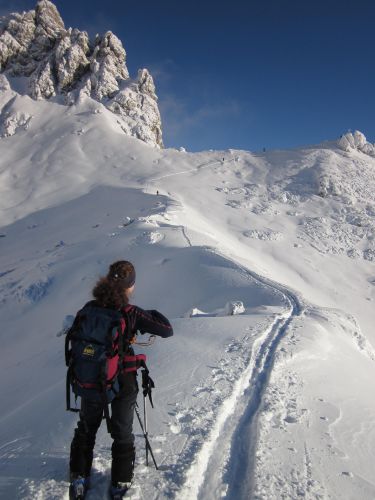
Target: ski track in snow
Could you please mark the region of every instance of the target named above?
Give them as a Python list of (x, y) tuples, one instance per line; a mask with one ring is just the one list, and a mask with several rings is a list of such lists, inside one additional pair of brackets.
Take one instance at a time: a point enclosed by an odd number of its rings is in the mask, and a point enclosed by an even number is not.
[[(255, 341), (248, 365), (234, 386), (231, 395), (223, 401), (208, 436), (194, 458), (193, 462), (185, 475), (185, 481), (176, 494), (176, 498), (186, 500), (226, 498), (235, 500), (250, 498), (253, 490), (253, 473), (257, 442), (257, 416), (273, 365), (274, 356), (278, 346), (294, 317), (300, 315), (303, 307), (298, 297), (284, 286), (260, 275), (235, 262), (238, 267), (258, 282), (282, 294), (289, 307), (288, 312), (277, 317), (270, 329), (265, 330), (261, 336)], [(152, 182), (177, 175), (186, 174), (218, 164), (223, 164), (222, 160), (200, 165), (196, 168), (170, 174), (149, 180)], [(189, 246), (193, 245), (187, 234), (187, 228), (181, 226), (182, 233)], [(164, 498), (164, 493), (156, 498)], [(168, 496), (173, 496), (172, 490)], [(176, 481), (176, 473), (173, 480)]]
[[(239, 265), (242, 270), (259, 282), (283, 294), (286, 301), (289, 305), (289, 311), (276, 319), (270, 330), (266, 330), (257, 340), (254, 344), (253, 351), (248, 365), (234, 387), (231, 396), (223, 401), (219, 413), (207, 439), (196, 455), (193, 463), (187, 472), (185, 483), (177, 495), (179, 499), (188, 500), (218, 498), (224, 496), (229, 499), (246, 499), (250, 497), (253, 487), (253, 466), (256, 452), (257, 416), (264, 392), (273, 366), (274, 356), (281, 339), (285, 335), (292, 320), (302, 312), (302, 306), (297, 296), (285, 287), (261, 276)], [(179, 172), (151, 179), (151, 183), (165, 178), (188, 173), (217, 164), (223, 164), (222, 160), (201, 165), (194, 169)], [(191, 240), (188, 238), (186, 228), (182, 227), (182, 232), (188, 244), (192, 246)], [(226, 425), (231, 416), (234, 421)]]
[[(301, 314), (302, 306), (298, 297), (285, 287), (246, 268), (237, 262), (233, 261), (238, 268), (258, 282), (282, 294), (289, 311), (277, 316), (273, 324), (260, 335), (254, 343), (248, 364), (235, 384), (229, 397), (222, 401), (215, 419), (212, 423), (211, 428), (200, 449), (194, 451), (194, 441), (184, 450), (178, 460), (186, 464), (193, 456), (193, 461), (187, 471), (180, 471), (178, 462), (171, 473), (174, 484), (170, 484), (168, 492), (164, 490), (157, 498), (173, 497), (186, 500), (218, 498), (225, 494), (226, 498), (241, 499), (251, 496), (253, 467), (256, 450), (257, 414), (273, 366), (274, 356), (281, 339), (286, 333), (289, 325), (295, 316)], [(185, 226), (179, 226), (189, 247), (193, 246)], [(181, 473), (185, 478), (180, 489), (174, 491), (179, 482)], [(192, 172), (190, 170), (169, 175), (177, 175)], [(174, 432), (180, 432), (181, 428), (177, 426)], [(164, 219), (169, 220), (168, 214), (164, 214)], [(250, 445), (244, 447), (243, 442)], [(223, 253), (222, 257), (229, 259)]]
[(219, 414), (208, 438), (196, 456), (192, 465), (186, 475), (186, 481), (176, 497), (185, 500), (226, 498), (235, 500), (251, 498), (253, 469), (256, 450), (257, 420), (257, 415), (268, 380), (273, 366), (274, 356), (281, 339), (286, 333), (289, 325), (295, 316), (301, 315), (302, 306), (297, 296), (286, 288), (240, 266), (249, 275), (261, 283), (282, 293), (286, 301), (290, 306), (287, 312), (278, 316), (271, 327), (267, 330), (254, 342), (253, 351), (248, 365), (234, 387), (231, 396), (224, 401), (220, 409)]
[[(203, 444), (194, 455), (189, 470), (178, 472), (178, 463), (171, 474), (174, 484), (164, 490), (157, 498), (173, 497), (185, 500), (226, 498), (241, 499), (250, 498), (253, 490), (253, 475), (257, 444), (257, 416), (273, 365), (274, 355), (281, 340), (285, 335), (292, 320), (302, 312), (302, 306), (298, 297), (284, 286), (253, 272), (236, 262), (237, 267), (260, 283), (282, 294), (289, 307), (287, 312), (278, 316), (271, 327), (263, 332), (254, 343), (250, 358), (241, 376), (234, 385), (230, 396), (222, 401), (216, 418)], [(196, 168), (150, 179), (150, 183), (169, 177), (191, 173), (200, 169), (223, 163), (221, 160), (200, 165)], [(185, 226), (179, 226), (188, 245), (193, 246)], [(188, 449), (178, 458), (187, 464), (192, 450)], [(182, 472), (184, 479), (181, 488), (175, 489)], [(169, 220), (168, 215), (164, 213), (164, 219)], [(230, 257), (222, 255), (226, 260)], [(176, 433), (180, 430), (177, 426)]]
[(181, 226), (181, 230), (184, 237), (189, 247), (192, 247), (193, 246), (190, 239), (189, 238), (187, 234), (186, 228), (183, 226)]

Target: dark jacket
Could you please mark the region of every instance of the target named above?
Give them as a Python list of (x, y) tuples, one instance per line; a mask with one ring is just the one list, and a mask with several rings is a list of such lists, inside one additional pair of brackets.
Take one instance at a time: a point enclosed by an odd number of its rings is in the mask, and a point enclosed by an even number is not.
[(129, 320), (130, 332), (135, 335), (138, 330), (142, 334), (148, 333), (165, 338), (169, 337), (173, 335), (173, 329), (169, 321), (166, 317), (156, 310), (144, 310), (137, 306), (129, 304), (123, 310)]
[[(127, 330), (130, 326), (128, 333), (135, 335), (137, 331), (143, 334), (147, 333), (159, 336), (163, 338), (169, 337), (173, 335), (173, 329), (169, 321), (166, 317), (156, 310), (144, 310), (136, 305), (128, 304), (119, 311), (122, 312), (127, 323)], [(101, 307), (96, 300), (91, 300), (83, 307)]]

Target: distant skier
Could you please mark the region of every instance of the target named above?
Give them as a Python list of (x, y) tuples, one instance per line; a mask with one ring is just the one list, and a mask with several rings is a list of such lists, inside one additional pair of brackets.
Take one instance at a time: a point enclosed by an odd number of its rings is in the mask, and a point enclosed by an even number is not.
[(156, 193), (157, 197), (159, 195), (159, 191), (157, 189)]
[[(109, 331), (111, 336), (113, 329), (113, 320), (119, 319), (125, 323), (126, 338), (133, 337), (138, 330), (142, 335), (147, 332), (165, 338), (173, 335), (173, 330), (169, 320), (156, 310), (144, 310), (129, 303), (135, 284), (135, 268), (129, 261), (117, 261), (110, 266), (108, 274), (97, 282), (92, 293), (95, 299), (87, 303), (82, 310), (77, 313), (76, 319), (71, 329), (77, 328), (94, 337), (103, 322), (109, 316), (111, 326)], [(133, 429), (133, 420), (138, 390), (135, 362), (132, 367), (122, 368), (118, 377), (119, 391), (111, 403), (112, 415), (108, 423), (113, 440), (112, 449), (112, 462), (110, 495), (114, 499), (121, 499), (130, 487), (133, 476), (135, 453)], [(89, 479), (93, 458), (93, 451), (97, 432), (102, 421), (103, 415), (108, 416), (108, 407), (101, 397), (94, 401), (91, 394), (90, 398), (81, 395), (81, 403), (80, 418), (71, 444), (70, 461), (70, 498), (83, 498), (89, 486)], [(121, 344), (122, 339), (117, 336), (111, 348), (115, 354), (124, 348), (120, 347), (126, 344), (126, 352), (122, 353), (124, 357), (117, 357), (118, 367), (126, 367), (119, 361), (141, 357), (135, 355), (130, 343)], [(97, 344), (93, 341), (85, 347), (83, 353), (90, 359), (85, 369), (88, 373), (95, 362), (95, 351)], [(87, 325), (95, 326), (91, 334)], [(74, 337), (74, 331), (71, 338), (79, 339), (80, 332)], [(81, 387), (86, 386), (81, 382)]]

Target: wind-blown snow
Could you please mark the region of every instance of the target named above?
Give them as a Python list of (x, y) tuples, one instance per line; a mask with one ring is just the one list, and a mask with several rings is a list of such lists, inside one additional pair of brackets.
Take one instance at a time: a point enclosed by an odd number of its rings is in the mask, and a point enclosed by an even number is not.
[[(156, 409), (149, 412), (150, 439), (161, 471), (146, 468), (143, 441), (137, 426), (136, 476), (131, 498), (267, 499), (314, 498), (374, 498), (375, 490), (373, 477), (375, 404), (370, 386), (375, 370), (374, 331), (375, 159), (356, 148), (344, 152), (335, 142), (300, 150), (259, 153), (236, 151), (190, 153), (173, 150), (158, 150), (124, 134), (115, 114), (89, 97), (69, 107), (52, 101), (37, 101), (6, 88), (0, 94), (1, 113), (27, 113), (31, 118), (29, 127), (19, 126), (16, 134), (0, 139), (0, 307), (2, 320), (0, 440), (0, 496), (7, 498), (67, 498), (68, 449), (77, 417), (64, 411), (65, 372), (62, 328), (89, 297), (93, 284), (115, 258), (130, 258), (138, 268), (135, 302), (142, 307), (159, 309), (171, 318), (176, 336), (159, 340), (147, 352), (154, 381)], [(104, 498), (110, 466), (110, 441), (104, 428), (98, 437), (89, 499)]]

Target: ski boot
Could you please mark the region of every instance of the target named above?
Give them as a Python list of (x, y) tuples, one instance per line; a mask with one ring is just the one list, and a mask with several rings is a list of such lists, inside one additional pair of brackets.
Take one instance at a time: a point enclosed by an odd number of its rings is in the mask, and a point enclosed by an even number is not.
[(119, 483), (112, 484), (109, 491), (110, 497), (113, 500), (121, 500), (123, 499), (130, 488), (132, 483), (130, 482), (117, 482)]
[(89, 486), (89, 479), (81, 476), (79, 476), (76, 478), (71, 480), (69, 491), (69, 496), (70, 500), (82, 500), (84, 499)]

